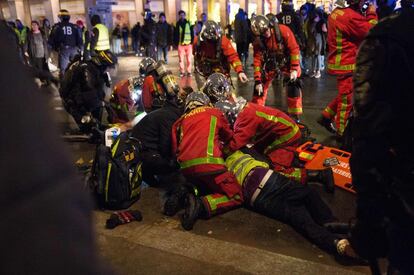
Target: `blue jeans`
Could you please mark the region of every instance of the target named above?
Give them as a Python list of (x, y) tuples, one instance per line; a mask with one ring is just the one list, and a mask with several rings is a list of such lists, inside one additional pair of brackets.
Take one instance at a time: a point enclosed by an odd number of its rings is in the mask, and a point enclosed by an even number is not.
[(163, 57), (165, 62), (168, 63), (168, 46), (158, 46), (158, 60), (162, 60), (162, 56)]
[(59, 63), (60, 75), (63, 76), (64, 72), (65, 72), (70, 62), (75, 56), (78, 52), (78, 48), (76, 47), (63, 47), (63, 48), (59, 50)]

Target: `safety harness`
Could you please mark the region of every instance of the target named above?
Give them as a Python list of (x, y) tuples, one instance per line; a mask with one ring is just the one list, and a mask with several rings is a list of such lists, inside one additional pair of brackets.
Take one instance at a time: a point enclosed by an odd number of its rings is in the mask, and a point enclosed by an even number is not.
[[(281, 68), (285, 66), (289, 62), (289, 58), (286, 58), (285, 51), (285, 46), (282, 37), (279, 25), (277, 22), (273, 22), (273, 29), (276, 38), (277, 46), (276, 51), (267, 47), (263, 36), (259, 37), (260, 48), (264, 52), (263, 59), (264, 62), (262, 68), (262, 78), (264, 78), (266, 73), (273, 71), (275, 71), (279, 74)], [(273, 44), (273, 38), (272, 41)]]
[[(224, 55), (222, 49), (222, 36), (216, 43), (216, 54), (215, 58), (211, 59), (212, 58), (207, 58), (202, 54), (201, 47), (201, 39), (198, 39), (196, 45), (196, 54), (194, 59), (196, 72), (202, 76), (206, 78), (213, 73), (218, 72), (228, 75), (230, 71), (230, 66), (227, 62), (223, 62)], [(227, 66), (223, 65), (227, 63)]]

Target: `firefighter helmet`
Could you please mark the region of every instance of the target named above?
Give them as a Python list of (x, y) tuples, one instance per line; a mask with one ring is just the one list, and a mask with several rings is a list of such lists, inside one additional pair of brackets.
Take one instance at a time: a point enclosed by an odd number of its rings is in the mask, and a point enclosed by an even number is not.
[(217, 102), (214, 106), (222, 111), (231, 126), (233, 126), (236, 120), (238, 115), (243, 109), (246, 106), (247, 102), (243, 97), (239, 97), (234, 101), (236, 102), (232, 102), (228, 100), (222, 101)]
[(209, 20), (205, 22), (200, 33), (200, 40), (203, 41), (207, 40), (214, 41), (218, 41), (222, 34), (222, 29), (220, 25), (214, 21), (210, 20)]
[(268, 13), (266, 16), (266, 17), (269, 21), (270, 25), (274, 26), (275, 25), (278, 23), (278, 20), (275, 14), (271, 13)]
[(213, 73), (213, 74), (209, 76), (207, 80), (202, 89), (202, 92), (206, 94), (210, 99), (210, 100), (213, 104), (219, 101), (222, 101), (228, 99), (231, 95), (231, 87), (230, 83), (228, 79), (224, 74), (220, 73)]
[(257, 15), (257, 16), (253, 18), (251, 22), (251, 26), (253, 33), (257, 36), (264, 35), (264, 33), (268, 30), (269, 30), (270, 23), (268, 18), (262, 15)]
[(185, 106), (185, 112), (187, 112), (201, 106), (206, 106), (210, 104), (210, 100), (208, 96), (202, 92), (197, 91), (189, 94), (186, 99)]
[(65, 9), (61, 9), (58, 14), (58, 18), (63, 22), (69, 22), (70, 18), (70, 13)]
[(293, 11), (294, 9), (294, 5), (292, 0), (282, 0), (281, 4), (281, 8), (283, 12)]
[(150, 67), (156, 63), (157, 62), (153, 59), (149, 57), (145, 57), (139, 64), (139, 74), (142, 76), (148, 75)]

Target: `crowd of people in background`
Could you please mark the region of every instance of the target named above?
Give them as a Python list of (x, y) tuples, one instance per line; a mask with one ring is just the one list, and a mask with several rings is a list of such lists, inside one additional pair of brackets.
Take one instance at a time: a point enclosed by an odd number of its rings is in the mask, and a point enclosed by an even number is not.
[[(191, 76), (192, 45), (195, 37), (200, 33), (207, 19), (207, 15), (203, 12), (194, 24), (186, 19), (186, 13), (182, 10), (178, 12), (179, 19), (175, 24), (167, 20), (165, 13), (161, 12), (157, 17), (149, 10), (145, 10), (143, 14), (145, 23), (138, 22), (130, 28), (128, 24), (115, 23), (110, 35), (112, 52), (117, 55), (133, 53), (137, 56), (151, 57), (155, 60), (164, 60), (168, 65), (168, 53), (175, 47), (178, 51), (181, 76), (187, 75)], [(323, 7), (317, 7), (311, 3), (304, 3), (296, 12), (291, 1), (282, 1), (281, 12), (275, 16), (279, 23), (289, 26), (293, 32), (301, 50), (301, 67), (305, 76), (320, 78), (322, 72), (325, 68), (325, 55), (327, 51), (326, 41), (327, 33), (327, 14)], [(48, 43), (51, 28), (49, 20), (45, 18), (41, 22), (33, 21), (30, 28), (26, 26), (19, 20), (9, 22), (9, 26), (15, 31), (20, 47), (20, 53), (23, 59), (38, 69), (48, 71), (48, 59), (51, 48)], [(243, 9), (239, 9), (233, 21), (224, 28), (224, 35), (236, 44), (238, 56), (246, 69), (249, 53), (249, 48), (255, 38), (252, 33), (250, 19), (256, 16), (253, 12), (250, 17)], [(83, 36), (83, 40), (87, 40), (90, 35), (87, 31), (85, 22), (78, 19), (77, 23)]]

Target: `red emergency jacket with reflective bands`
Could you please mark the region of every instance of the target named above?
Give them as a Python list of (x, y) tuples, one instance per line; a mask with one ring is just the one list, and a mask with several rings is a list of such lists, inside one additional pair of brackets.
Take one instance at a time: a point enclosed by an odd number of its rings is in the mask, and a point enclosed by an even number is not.
[(328, 46), (329, 50), (328, 59), (328, 73), (338, 75), (352, 73), (355, 68), (356, 57), (358, 48), (361, 43), (369, 31), (371, 27), (377, 23), (377, 16), (375, 12), (375, 8), (369, 8), (366, 16), (365, 16), (349, 7), (347, 8), (336, 8), (331, 14), (328, 19)]
[(177, 155), (178, 161), (182, 169), (189, 173), (207, 173), (222, 172), (226, 170), (224, 163), (222, 151), (222, 142), (228, 142), (233, 134), (227, 121), (221, 111), (212, 107), (205, 106), (199, 107), (184, 115), (174, 123), (172, 130), (172, 139), (173, 153)]
[[(225, 64), (221, 64), (226, 70), (230, 66), (238, 73), (243, 72), (242, 64), (237, 53), (233, 47), (230, 40), (226, 36), (222, 36), (221, 41), (221, 52), (220, 61), (217, 57), (217, 46), (215, 42), (206, 41), (198, 42), (199, 37), (197, 36), (194, 40), (193, 46), (195, 58), (201, 57), (203, 60), (203, 58), (215, 63), (225, 62)], [(227, 74), (231, 72), (222, 72), (220, 73)]]
[(248, 103), (240, 113), (237, 118), (234, 125), (234, 134), (229, 144), (229, 148), (231, 151), (235, 151), (252, 142), (257, 150), (266, 154), (285, 145), (291, 144), (300, 139), (301, 133), (297, 124), (286, 114), (280, 110), (252, 103)]
[[(288, 53), (289, 55), (290, 64), (288, 64), (288, 68), (285, 68), (287, 72), (294, 70), (298, 71), (298, 76), (300, 76), (301, 72), (299, 64), (300, 50), (299, 46), (297, 43), (294, 35), (290, 28), (284, 25), (279, 24), (279, 28), (285, 49), (285, 53)], [(264, 62), (264, 57), (265, 53), (263, 47), (264, 46), (271, 51), (277, 51), (278, 49), (277, 39), (273, 28), (270, 29), (272, 33), (270, 38), (264, 40), (265, 44), (263, 46), (258, 36), (253, 44), (254, 50), (254, 79), (257, 81), (261, 81), (262, 79), (261, 73)]]

